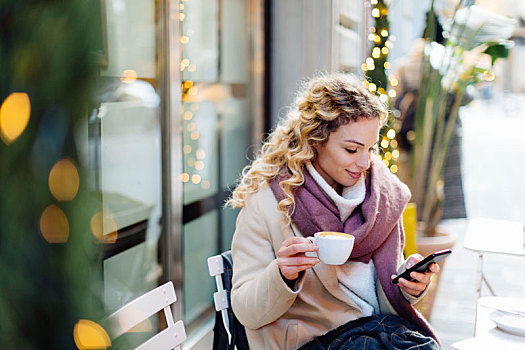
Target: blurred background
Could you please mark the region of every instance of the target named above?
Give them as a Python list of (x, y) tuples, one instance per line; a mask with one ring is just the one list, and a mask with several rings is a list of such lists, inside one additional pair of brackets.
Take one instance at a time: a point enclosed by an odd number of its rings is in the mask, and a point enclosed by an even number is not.
[[(441, 93), (441, 106), (460, 94), (456, 116), (444, 118), (454, 126), (444, 165), (436, 180), (440, 210), (435, 220), (452, 231), (457, 252), (450, 257), (444, 269), (432, 317), (428, 317), (447, 347), (453, 342), (473, 335), (477, 292), (475, 284), (477, 256), (461, 247), (469, 218), (484, 217), (525, 222), (525, 187), (521, 178), (524, 170), (525, 88), (523, 58), (525, 54), (525, 2), (517, 0), (450, 1), (444, 0), (171, 0), (19, 0), (0, 3), (0, 192), (2, 196), (0, 207), (0, 342), (6, 349), (86, 348), (94, 338), (81, 331), (97, 329), (100, 320), (132, 299), (169, 280), (175, 283), (177, 299), (173, 314), (185, 324), (188, 337), (183, 349), (211, 349), (215, 316), (213, 304), (214, 280), (209, 276), (206, 259), (230, 248), (237, 211), (221, 208), (244, 168), (266, 135), (286, 113), (302, 80), (321, 72), (341, 71), (362, 76), (365, 85), (389, 104), (392, 114), (382, 133), (379, 153), (391, 171), (413, 186), (410, 158), (418, 139), (414, 124), (407, 123), (407, 92), (415, 92), (412, 110), (416, 110), (422, 60), (410, 61), (424, 35), (429, 42), (450, 43), (468, 52), (487, 42), (496, 43), (487, 62), (468, 65), (467, 53), (455, 62), (474, 71), (466, 81), (458, 70), (452, 84)], [(492, 25), (507, 16), (509, 30), (466, 47), (450, 26), (457, 10), (473, 5), (485, 10), (477, 21), (469, 17), (461, 23), (466, 28), (473, 22), (492, 33)], [(516, 268), (522, 262), (495, 258), (491, 267), (502, 291), (512, 296), (523, 295), (523, 272)], [(122, 337), (113, 347), (129, 348), (163, 325), (153, 316), (149, 323)], [(442, 73), (436, 86), (445, 86), (447, 74)], [(437, 35), (444, 27), (445, 39)]]

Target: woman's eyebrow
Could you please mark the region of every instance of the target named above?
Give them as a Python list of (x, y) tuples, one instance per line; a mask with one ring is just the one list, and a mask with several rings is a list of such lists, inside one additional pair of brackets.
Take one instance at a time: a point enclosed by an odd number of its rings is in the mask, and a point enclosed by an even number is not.
[(357, 144), (362, 146), (366, 146), (364, 144), (358, 141), (351, 139), (346, 139), (348, 140), (344, 140), (344, 142), (349, 142)]
[[(344, 142), (349, 142), (357, 144), (364, 147), (365, 145), (365, 144), (359, 141), (358, 141), (351, 139), (346, 139), (348, 140), (344, 140)], [(378, 143), (379, 142), (379, 138), (378, 140), (374, 142), (374, 145)]]

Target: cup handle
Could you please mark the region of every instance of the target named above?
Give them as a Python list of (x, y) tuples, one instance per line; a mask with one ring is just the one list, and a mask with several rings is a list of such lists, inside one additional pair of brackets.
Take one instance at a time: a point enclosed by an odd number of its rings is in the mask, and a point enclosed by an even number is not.
[[(305, 256), (308, 257), (318, 257), (317, 252), (305, 252)], [(309, 241), (315, 245), (316, 244), (315, 241), (315, 237), (306, 237)]]

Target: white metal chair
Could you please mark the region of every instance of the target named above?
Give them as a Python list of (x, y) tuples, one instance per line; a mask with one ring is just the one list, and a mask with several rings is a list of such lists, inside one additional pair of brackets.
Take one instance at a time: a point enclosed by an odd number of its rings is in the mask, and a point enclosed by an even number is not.
[(186, 334), (184, 325), (182, 321), (174, 322), (171, 306), (176, 300), (175, 290), (171, 281), (164, 284), (131, 301), (107, 317), (106, 322), (111, 339), (115, 339), (158, 312), (163, 309), (166, 318), (167, 328), (156, 334), (138, 347), (134, 350), (148, 350), (179, 349), (180, 344), (186, 339)]
[[(239, 321), (234, 313), (230, 303), (230, 292), (232, 288), (233, 263), (230, 249), (218, 255), (214, 256), (208, 258), (208, 266), (210, 275), (216, 279), (217, 290), (214, 294), (214, 302), (216, 310), (220, 313), (220, 318), (217, 312), (216, 324), (214, 328), (214, 338), (213, 345), (214, 349), (243, 350), (249, 350), (249, 346), (244, 326)], [(222, 322), (219, 321), (222, 317)]]
[(208, 267), (210, 276), (215, 277), (217, 289), (217, 292), (213, 293), (215, 307), (216, 311), (221, 312), (224, 327), (227, 333), (229, 344), (231, 341), (231, 335), (229, 318), (228, 313), (228, 309), (229, 305), (227, 296), (227, 292), (224, 288), (223, 284), (222, 275), (225, 271), (224, 268), (223, 259), (223, 255), (217, 255), (208, 258)]

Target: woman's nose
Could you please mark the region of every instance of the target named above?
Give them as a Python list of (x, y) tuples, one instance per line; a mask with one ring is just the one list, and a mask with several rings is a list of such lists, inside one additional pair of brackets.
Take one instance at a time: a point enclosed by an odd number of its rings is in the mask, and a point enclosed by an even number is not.
[(358, 165), (361, 169), (362, 171), (367, 170), (370, 166), (370, 154), (367, 152), (363, 152), (359, 158), (358, 161)]

